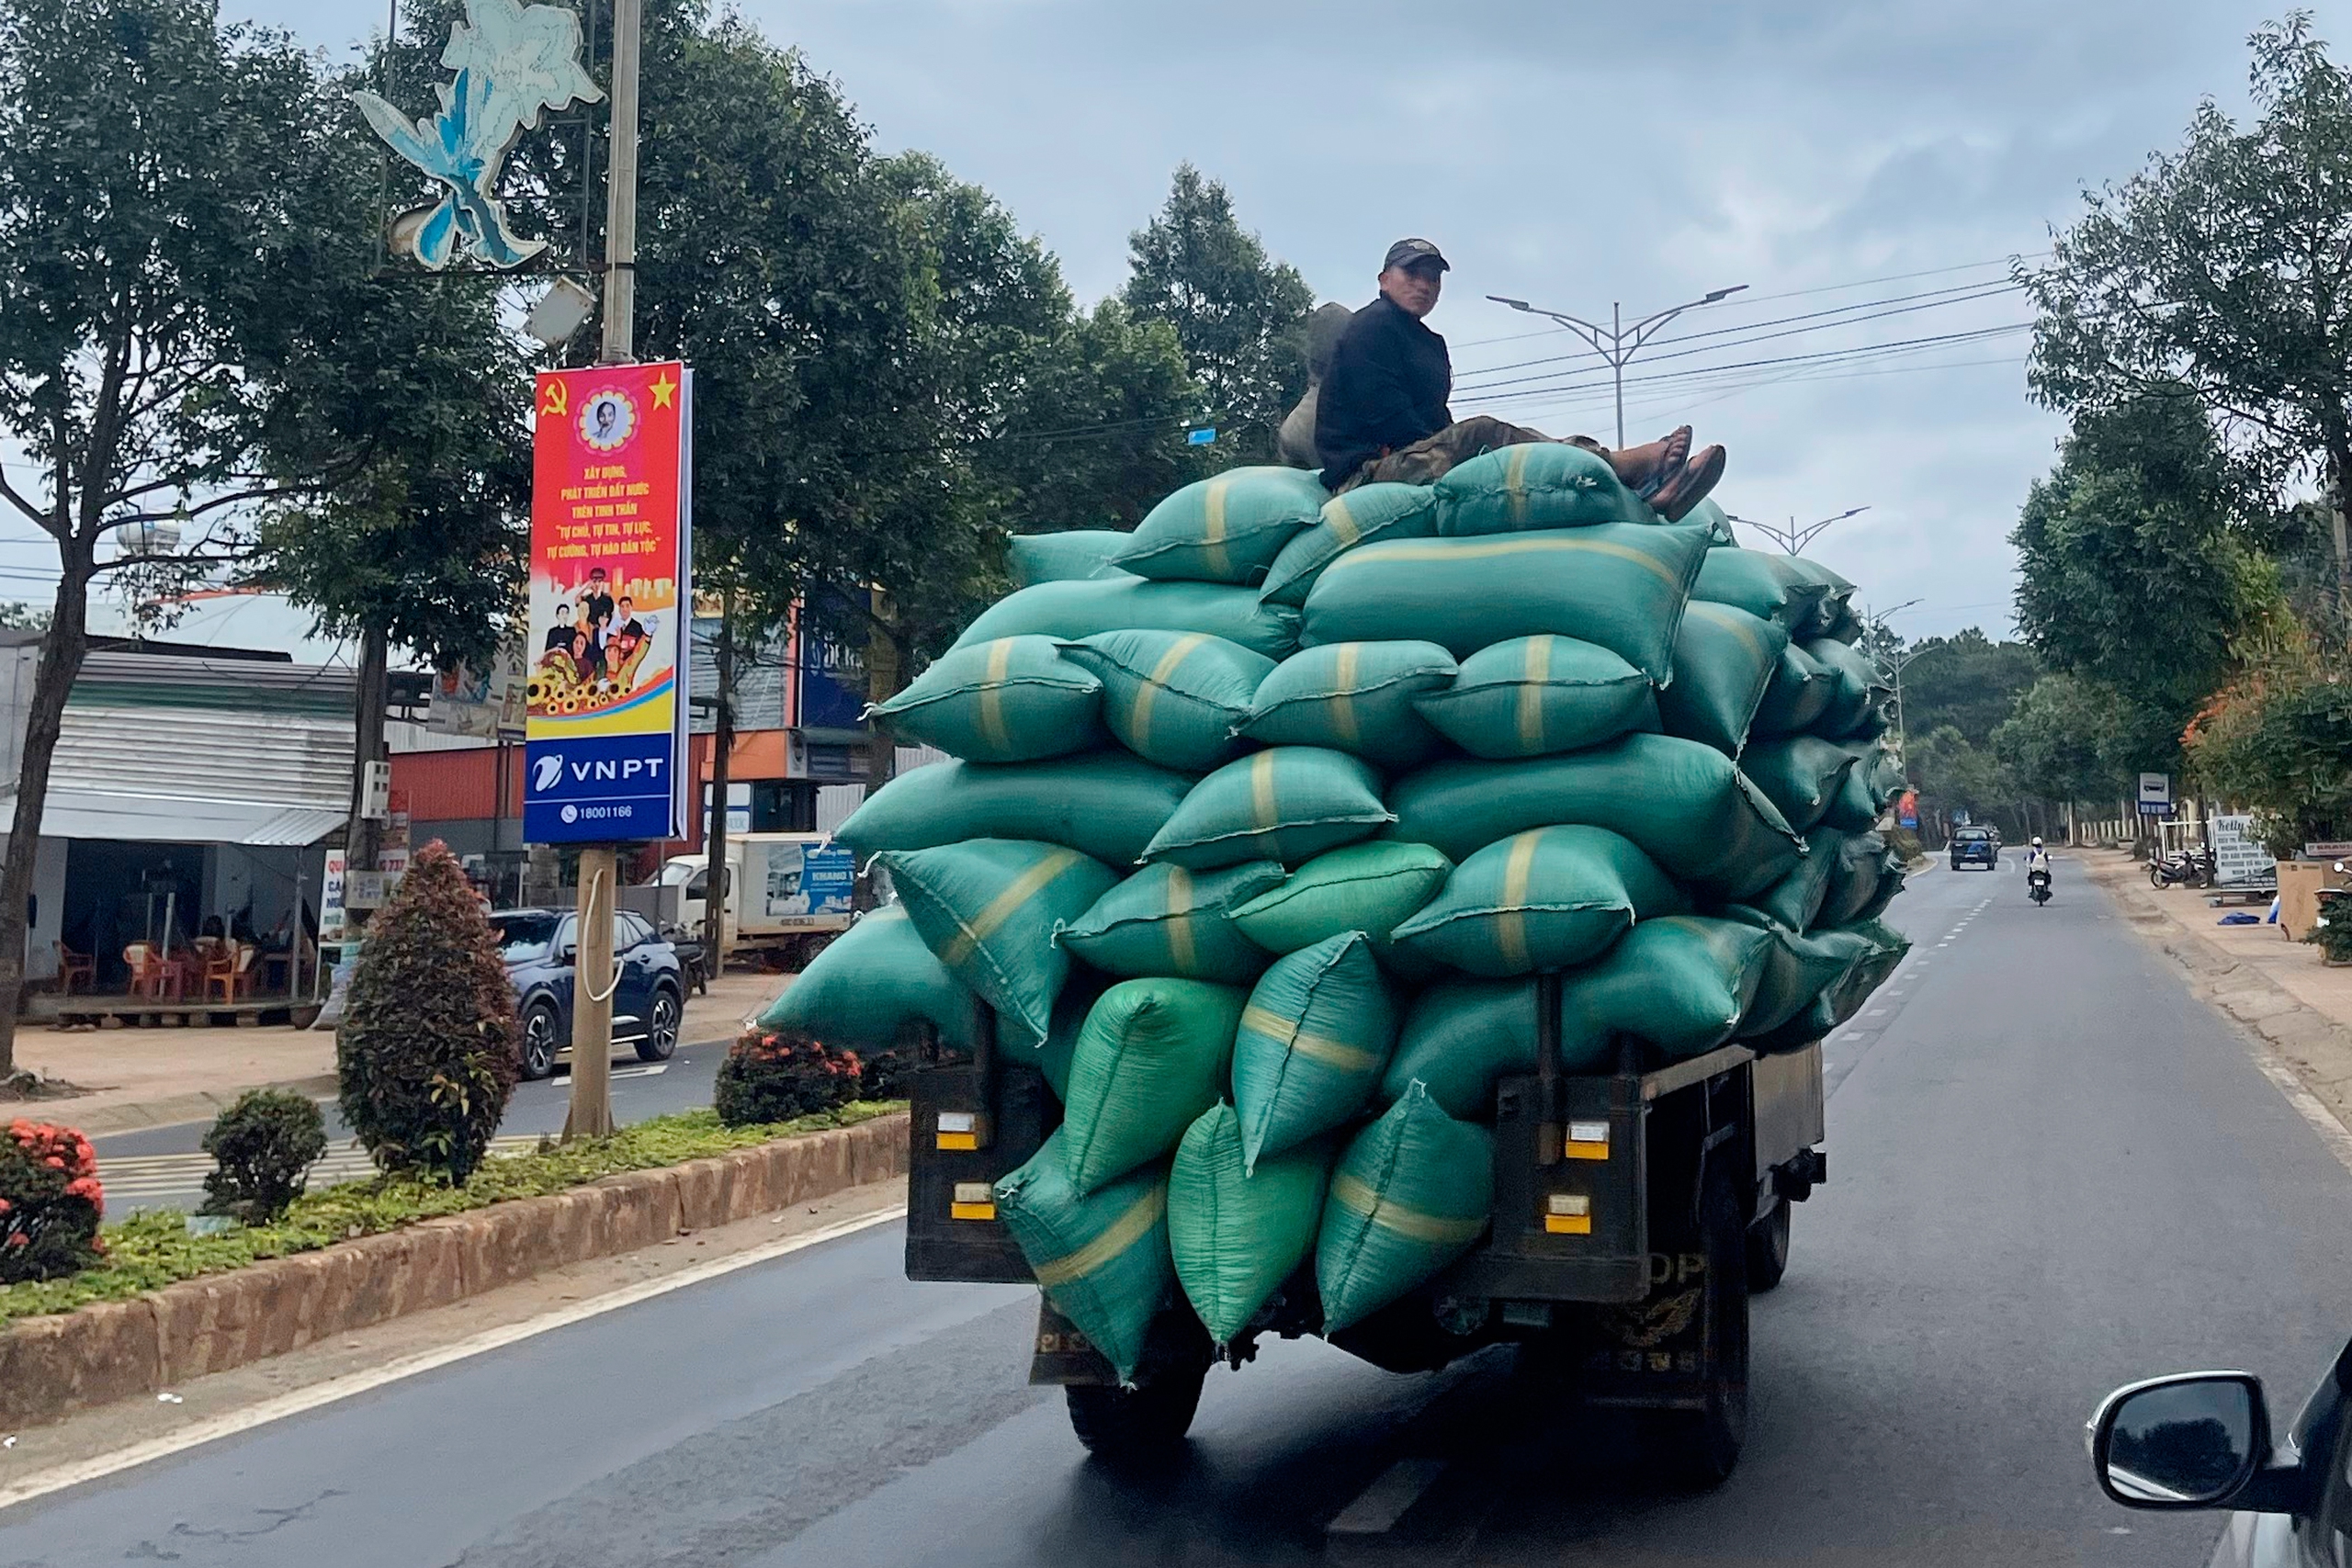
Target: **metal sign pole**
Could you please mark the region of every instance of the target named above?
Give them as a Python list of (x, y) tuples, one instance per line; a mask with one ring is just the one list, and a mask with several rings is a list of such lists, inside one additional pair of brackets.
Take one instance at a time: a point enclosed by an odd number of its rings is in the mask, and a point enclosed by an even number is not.
[[(613, 1131), (610, 1089), (617, 845), (605, 842), (582, 845), (578, 861), (577, 949), (574, 960), (571, 1097), (563, 1140), (607, 1135)], [(600, 364), (625, 364), (633, 360), (633, 299), (641, 0), (613, 0), (611, 110), (606, 240)]]

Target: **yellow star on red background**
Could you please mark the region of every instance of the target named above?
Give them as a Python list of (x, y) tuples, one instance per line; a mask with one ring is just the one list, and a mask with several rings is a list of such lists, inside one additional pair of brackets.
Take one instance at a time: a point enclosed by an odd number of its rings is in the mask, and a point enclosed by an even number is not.
[(673, 408), (673, 396), (677, 389), (677, 383), (670, 378), (665, 369), (650, 386), (656, 408)]

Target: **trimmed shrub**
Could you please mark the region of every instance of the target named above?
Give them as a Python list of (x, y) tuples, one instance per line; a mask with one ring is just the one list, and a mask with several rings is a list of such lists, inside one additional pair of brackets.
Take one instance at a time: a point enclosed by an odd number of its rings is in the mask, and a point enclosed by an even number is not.
[(452, 853), (436, 839), (417, 853), (401, 885), (368, 924), (336, 1043), (341, 1114), (382, 1170), (440, 1175), (461, 1186), (483, 1159), (518, 1077), (517, 1032), (512, 991), (489, 925)]
[[(721, 1122), (730, 1127), (763, 1124), (831, 1111), (863, 1097), (868, 1066), (855, 1051), (828, 1045), (800, 1032), (754, 1029), (738, 1037), (716, 1076), (714, 1105)], [(876, 1064), (876, 1077), (894, 1080), (899, 1071), (898, 1053), (890, 1051), (888, 1065)]]
[(20, 1120), (11, 1122), (0, 1143), (0, 1285), (62, 1277), (101, 1263), (106, 1247), (97, 1234), (104, 1205), (92, 1145), (79, 1131), (65, 1127)]
[(246, 1091), (220, 1116), (202, 1139), (202, 1150), (215, 1158), (217, 1168), (203, 1179), (207, 1196), (199, 1213), (230, 1215), (249, 1225), (276, 1219), (305, 1190), (307, 1171), (326, 1151), (327, 1140), (323, 1119), (316, 1105), (305, 1096), (286, 1090), (263, 1089)]

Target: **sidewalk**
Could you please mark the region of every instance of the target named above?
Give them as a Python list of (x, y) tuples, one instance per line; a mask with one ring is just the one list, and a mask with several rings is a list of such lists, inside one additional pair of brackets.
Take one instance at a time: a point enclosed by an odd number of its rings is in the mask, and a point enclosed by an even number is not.
[[(2288, 941), (2275, 924), (2223, 926), (2218, 920), (2246, 907), (2213, 908), (2204, 889), (2149, 887), (2144, 866), (2127, 852), (2077, 849), (2069, 852), (2115, 901), (2125, 918), (2188, 968), (2197, 994), (2267, 1041), (2278, 1057), (2338, 1122), (2352, 1129), (2352, 969), (2324, 966), (2317, 948)], [(2262, 916), (2261, 905), (2245, 911)]]
[[(300, 1031), (288, 1028), (121, 1028), (74, 1032), (20, 1024), (16, 1049), (17, 1066), (79, 1086), (89, 1092), (61, 1099), (0, 1104), (0, 1118), (28, 1117), (62, 1122), (94, 1134), (211, 1118), (248, 1089), (275, 1086), (324, 1099), (335, 1093), (334, 1033), (328, 1029)], [(713, 979), (707, 994), (687, 999), (680, 1043), (689, 1044), (736, 1037), (746, 1016), (756, 1012), (786, 985), (787, 976), (733, 972)]]

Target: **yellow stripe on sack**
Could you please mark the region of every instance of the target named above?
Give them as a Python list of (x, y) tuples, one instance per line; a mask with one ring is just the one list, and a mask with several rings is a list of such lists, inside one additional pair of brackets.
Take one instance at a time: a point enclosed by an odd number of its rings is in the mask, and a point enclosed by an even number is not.
[(1171, 678), (1191, 653), (1207, 640), (1207, 634), (1186, 635), (1170, 646), (1140, 684), (1130, 708), (1130, 725), (1138, 739), (1148, 739), (1150, 721), (1158, 693)]
[(1521, 687), (1517, 701), (1517, 733), (1522, 753), (1532, 755), (1541, 753), (1544, 743), (1544, 710), (1542, 684), (1548, 680), (1553, 640), (1547, 635), (1529, 637)]
[(1694, 602), (1689, 608), (1698, 610), (1724, 629), (1734, 633), (1758, 660), (1770, 661), (1772, 657), (1751, 627), (1742, 623), (1741, 613), (1735, 606), (1714, 604), (1707, 602)]
[(1523, 971), (1529, 964), (1525, 905), (1534, 856), (1544, 830), (1532, 829), (1516, 836), (1508, 858), (1500, 903), (1502, 907), (1496, 924), (1496, 938), (1502, 960), (1514, 972)]
[(1512, 447), (1506, 463), (1503, 491), (1508, 502), (1509, 516), (1515, 526), (1523, 526), (1526, 520), (1528, 502), (1524, 476), (1525, 467), (1534, 449), (1532, 444), (1522, 444)]
[(1170, 960), (1174, 972), (1181, 976), (1193, 974), (1197, 963), (1195, 938), (1193, 929), (1193, 883), (1188, 870), (1170, 864), (1168, 891)]
[(1299, 1021), (1255, 1006), (1247, 1006), (1242, 1015), (1239, 1026), (1269, 1039), (1295, 1053), (1345, 1072), (1369, 1072), (1380, 1065), (1380, 1058), (1370, 1053), (1327, 1037), (1301, 1032)]
[(1063, 1258), (1035, 1267), (1035, 1282), (1047, 1291), (1071, 1282), (1109, 1263), (1150, 1232), (1164, 1212), (1166, 1201), (1165, 1183), (1155, 1185), (1091, 1241)]
[(1330, 710), (1332, 728), (1338, 739), (1351, 746), (1360, 742), (1359, 727), (1352, 705), (1352, 688), (1356, 680), (1362, 643), (1350, 642), (1338, 645), (1334, 695)]
[(1414, 1241), (1441, 1246), (1453, 1246), (1475, 1240), (1486, 1228), (1486, 1218), (1459, 1219), (1424, 1213), (1403, 1206), (1377, 1193), (1351, 1175), (1338, 1172), (1331, 1180), (1330, 1197), (1374, 1224)]
[(1083, 858), (1075, 851), (1058, 848), (1008, 886), (970, 923), (962, 923), (959, 932), (939, 954), (943, 963), (952, 968), (968, 960), (973, 951), (1038, 892)]
[(1003, 684), (1008, 675), (1015, 640), (1008, 637), (991, 642), (986, 677), (988, 683), (981, 691), (980, 723), (984, 739), (1000, 754), (1011, 750), (1003, 716)]
[(1277, 807), (1274, 772), (1274, 750), (1261, 750), (1252, 760), (1250, 773), (1253, 826), (1261, 831), (1275, 828)]
[(1393, 544), (1383, 548), (1343, 555), (1328, 568), (1326, 573), (1369, 563), (1388, 562), (1428, 562), (1476, 560), (1520, 554), (1590, 552), (1623, 559), (1648, 569), (1668, 585), (1679, 589), (1681, 581), (1665, 563), (1635, 548), (1611, 541), (1589, 538), (1522, 536), (1500, 540), (1445, 540), (1425, 545)]
[(1353, 518), (1344, 496), (1334, 498), (1324, 505), (1323, 513), (1325, 520), (1329, 523), (1333, 533), (1344, 548), (1354, 546), (1363, 536), (1361, 525)]
[(1204, 536), (1205, 563), (1211, 572), (1221, 578), (1230, 570), (1226, 542), (1227, 531), (1226, 493), (1231, 480), (1230, 474), (1217, 476), (1210, 481), (1205, 496)]

